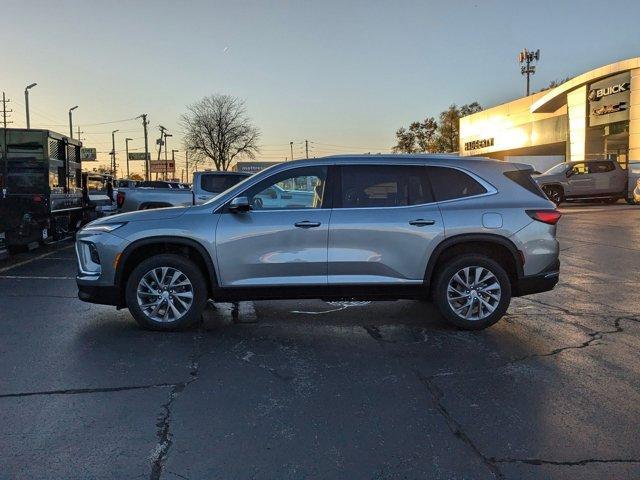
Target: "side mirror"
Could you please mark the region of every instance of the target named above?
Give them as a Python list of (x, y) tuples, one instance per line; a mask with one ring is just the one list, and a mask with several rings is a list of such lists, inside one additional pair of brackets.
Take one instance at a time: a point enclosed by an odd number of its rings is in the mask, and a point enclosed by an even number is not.
[(233, 199), (229, 204), (229, 210), (233, 213), (239, 213), (246, 212), (251, 210), (251, 206), (247, 197), (245, 196), (240, 196)]

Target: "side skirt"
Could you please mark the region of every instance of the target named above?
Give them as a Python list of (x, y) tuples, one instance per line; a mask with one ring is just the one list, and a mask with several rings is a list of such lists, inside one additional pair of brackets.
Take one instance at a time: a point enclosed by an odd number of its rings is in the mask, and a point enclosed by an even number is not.
[(401, 285), (378, 284), (374, 285), (316, 285), (264, 287), (244, 287), (218, 288), (213, 291), (213, 301), (279, 300), (290, 299), (355, 300), (387, 300), (410, 299), (428, 299), (428, 289), (423, 285)]

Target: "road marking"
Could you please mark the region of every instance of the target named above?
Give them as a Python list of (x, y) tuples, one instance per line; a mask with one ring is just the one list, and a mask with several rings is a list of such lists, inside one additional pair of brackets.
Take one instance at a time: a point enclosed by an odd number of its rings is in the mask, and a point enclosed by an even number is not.
[(0, 279), (27, 279), (50, 280), (75, 280), (75, 277), (48, 276), (31, 276), (11, 275), (0, 275)]
[(14, 268), (28, 264), (41, 259), (49, 256), (62, 250), (66, 250), (71, 248), (75, 245), (69, 245), (69, 246), (58, 249), (23, 261), (0, 269), (0, 273), (10, 270)]

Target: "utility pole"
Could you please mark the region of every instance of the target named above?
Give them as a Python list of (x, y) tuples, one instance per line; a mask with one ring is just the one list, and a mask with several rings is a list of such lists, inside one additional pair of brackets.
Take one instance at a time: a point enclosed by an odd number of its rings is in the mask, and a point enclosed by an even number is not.
[(84, 140), (81, 138), (81, 134), (85, 132), (81, 132), (80, 127), (79, 125), (77, 128), (77, 137), (79, 141), (80, 141)]
[(539, 49), (534, 52), (532, 51), (528, 51), (525, 47), (519, 54), (518, 58), (521, 65), (521, 74), (526, 76), (526, 95), (529, 96), (530, 94), (530, 75), (535, 74), (536, 67), (530, 64), (534, 61), (538, 61), (540, 58), (540, 51)]
[(127, 178), (131, 177), (130, 176), (129, 165), (129, 151), (128, 142), (132, 140), (134, 140), (130, 138), (125, 138), (125, 144), (126, 160), (127, 174)]
[(291, 160), (293, 160), (293, 141), (291, 141), (290, 144), (291, 156)]
[(5, 129), (7, 128), (7, 124), (14, 123), (6, 118), (11, 115), (7, 115), (13, 111), (11, 109), (7, 110), (7, 104), (11, 101), (5, 97), (5, 92), (3, 92), (2, 97), (3, 120), (3, 124)]
[(308, 140), (305, 140), (305, 144), (306, 158), (307, 160), (309, 157), (308, 144)]
[(159, 147), (157, 160), (160, 161), (161, 157), (162, 148), (163, 142), (164, 133), (166, 130), (167, 129), (163, 126), (161, 125), (159, 126), (160, 132), (160, 138), (158, 141), (158, 143)]
[(147, 118), (147, 114), (142, 114), (137, 118), (142, 118), (144, 133), (145, 157), (145, 180), (150, 180), (149, 165), (150, 160), (148, 146), (148, 139), (147, 124), (148, 126)]
[(29, 102), (29, 90), (37, 85), (37, 83), (32, 83), (26, 87), (24, 92), (25, 96), (26, 121), (27, 130), (28, 129), (30, 129), (30, 123)]
[(188, 150), (185, 150), (185, 167), (186, 173), (187, 183), (189, 183), (189, 165), (188, 154)]
[[(158, 154), (157, 158), (158, 162), (160, 161), (161, 157), (162, 148), (164, 141), (164, 134), (166, 130), (165, 126), (159, 125), (160, 133), (160, 137), (158, 141), (157, 142), (159, 146)], [(158, 178), (158, 172), (156, 172), (156, 181)]]
[(73, 110), (77, 109), (78, 107), (77, 105), (69, 109), (68, 116), (69, 114), (69, 124), (70, 134), (70, 138), (73, 138), (73, 133), (72, 114)]
[(116, 174), (116, 161), (115, 140), (115, 134), (120, 130), (115, 130), (113, 131), (112, 132), (112, 175), (115, 180)]
[(167, 138), (172, 136), (172, 134), (169, 134), (165, 132), (164, 135), (164, 139), (165, 155), (164, 153), (165, 159), (165, 180), (169, 179), (168, 178), (168, 161), (167, 154), (168, 156), (167, 145)]
[(2, 197), (6, 199), (7, 187), (8, 168), (7, 149), (7, 124), (12, 122), (7, 120), (8, 113), (12, 112), (12, 110), (7, 110), (7, 104), (10, 100), (6, 99), (4, 91), (2, 95), (3, 113), (3, 123), (4, 127), (3, 132), (2, 154), (3, 160), (3, 180), (0, 186), (2, 189)]

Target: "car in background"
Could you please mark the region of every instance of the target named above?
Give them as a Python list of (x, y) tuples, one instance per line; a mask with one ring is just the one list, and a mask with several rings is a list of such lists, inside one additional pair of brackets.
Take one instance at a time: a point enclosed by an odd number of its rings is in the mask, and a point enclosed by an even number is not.
[(628, 174), (628, 186), (629, 194), (627, 198), (627, 203), (639, 205), (640, 203), (640, 161), (629, 161), (627, 168)]
[(550, 200), (558, 205), (566, 201), (587, 200), (599, 199), (609, 203), (614, 203), (620, 199), (627, 198), (628, 186), (628, 175), (616, 160), (589, 160), (585, 161), (564, 162), (553, 167), (542, 174), (533, 177), (536, 182), (542, 189)]
[[(141, 327), (158, 330), (182, 330), (199, 319), (208, 299), (219, 301), (302, 298), (382, 300), (397, 299), (432, 299), (446, 320), (457, 327), (475, 330), (488, 327), (504, 316), (512, 297), (553, 289), (559, 279), (559, 246), (555, 233), (560, 214), (530, 176), (530, 166), (486, 159), (419, 155), (359, 155), (287, 162), (265, 169), (199, 206), (127, 213), (90, 223), (77, 236), (78, 283), (80, 300), (128, 308)], [(203, 183), (195, 178), (194, 185)]]
[(189, 188), (177, 182), (164, 182), (156, 181), (142, 182), (136, 189), (119, 189), (117, 195), (117, 205), (120, 213), (138, 210), (144, 210), (177, 206), (187, 206), (201, 204), (216, 196), (251, 175), (250, 174), (235, 172), (202, 171), (193, 173), (193, 187)]
[[(117, 193), (113, 187), (113, 178), (108, 174), (88, 173), (87, 176), (87, 191), (90, 203), (95, 206), (95, 210), (97, 217), (108, 216), (117, 213), (117, 206), (115, 200), (115, 194)], [(109, 189), (109, 183), (111, 183), (111, 189)]]

